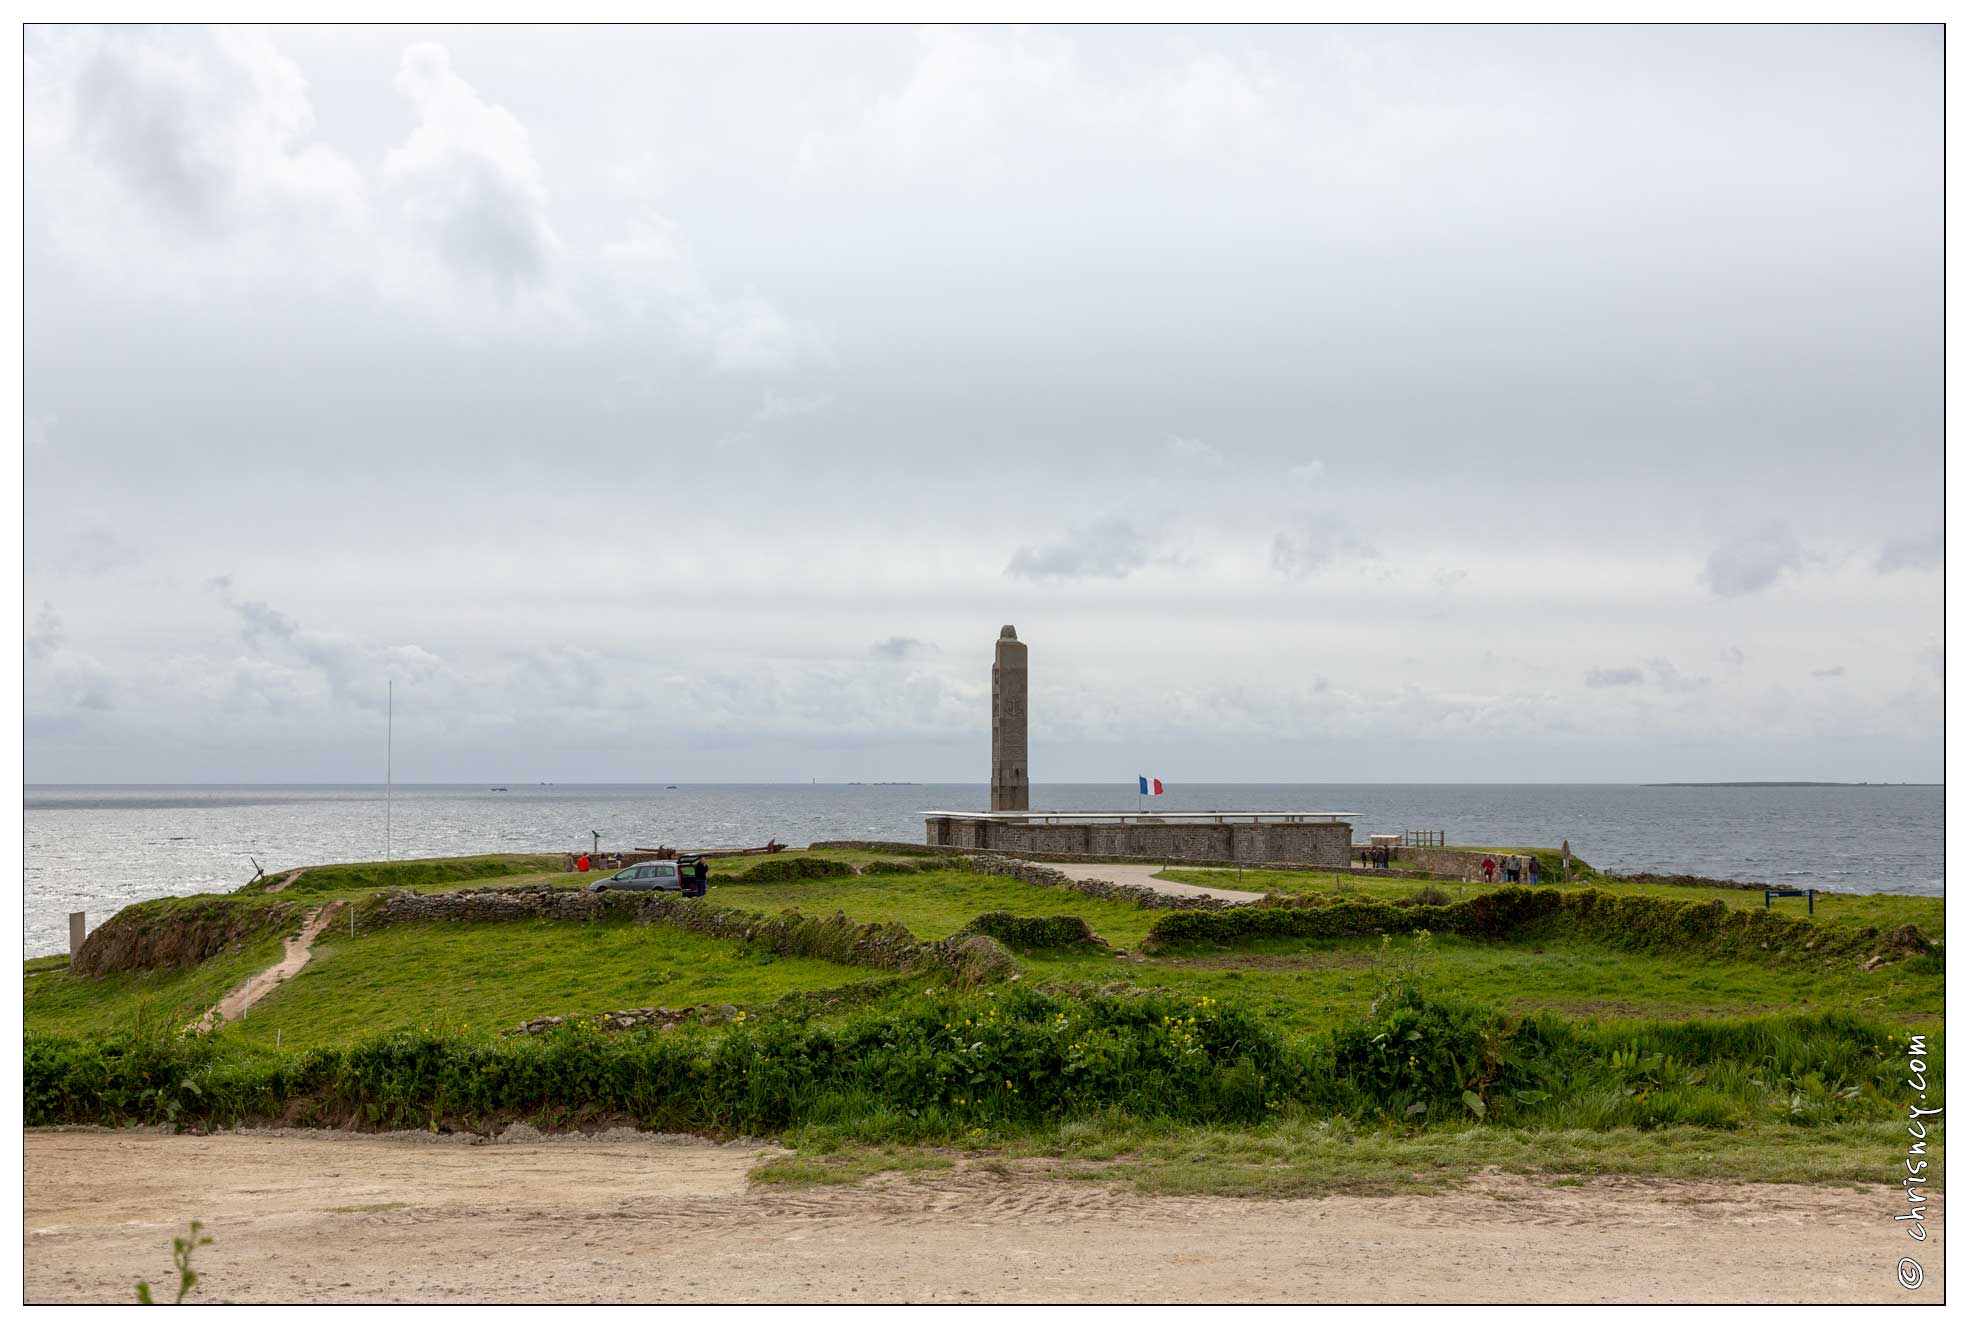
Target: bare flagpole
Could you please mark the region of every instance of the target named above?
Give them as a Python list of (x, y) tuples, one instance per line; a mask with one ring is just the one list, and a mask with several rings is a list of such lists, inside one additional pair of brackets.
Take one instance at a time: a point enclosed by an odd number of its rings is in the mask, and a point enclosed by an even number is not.
[(393, 680), (389, 680), (386, 707), (386, 861), (393, 861), (392, 833), (393, 789)]

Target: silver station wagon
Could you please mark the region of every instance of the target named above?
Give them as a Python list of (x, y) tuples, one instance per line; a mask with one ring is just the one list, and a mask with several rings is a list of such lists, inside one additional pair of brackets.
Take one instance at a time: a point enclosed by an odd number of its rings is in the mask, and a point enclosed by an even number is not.
[(674, 861), (653, 861), (638, 864), (625, 868), (611, 876), (590, 883), (587, 888), (591, 892), (610, 890), (644, 890), (679, 891), (684, 884)]

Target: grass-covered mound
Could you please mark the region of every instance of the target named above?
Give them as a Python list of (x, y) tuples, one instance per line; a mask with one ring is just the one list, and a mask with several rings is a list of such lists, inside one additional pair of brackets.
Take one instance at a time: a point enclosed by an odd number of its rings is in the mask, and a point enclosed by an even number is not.
[(1806, 919), (1765, 911), (1731, 910), (1720, 902), (1696, 903), (1600, 892), (1504, 887), (1446, 905), (1317, 897), (1296, 908), (1291, 900), (1271, 906), (1168, 914), (1159, 918), (1142, 943), (1145, 950), (1158, 953), (1201, 944), (1229, 945), (1282, 938), (1324, 940), (1425, 931), (1487, 941), (1549, 937), (1586, 939), (1621, 950), (1682, 953), (1712, 957), (1745, 957), (1752, 954), (1820, 958), (1881, 955), (1896, 959), (1930, 950), (1929, 941), (1910, 925), (1883, 936), (1874, 928), (1821, 927)]
[[(451, 884), (520, 874), (558, 872), (565, 868), (563, 854), (512, 854), (332, 864), (307, 867), (290, 888), (308, 895)], [(287, 877), (289, 870), (270, 872), (242, 892), (257, 892)]]
[(141, 970), (181, 968), (200, 964), (227, 952), (239, 952), (255, 942), (297, 930), (304, 912), (300, 905), (276, 899), (203, 896), (165, 898), (128, 905), (88, 935), (69, 967), (75, 975), (91, 977)]
[(832, 1023), (770, 1016), (687, 1033), (603, 1033), (575, 1021), (541, 1037), (499, 1040), (408, 1030), (338, 1048), (277, 1055), (213, 1037), (27, 1038), (24, 1077), (26, 1124), (278, 1121), (383, 1128), (471, 1127), (524, 1118), (545, 1125), (623, 1115), (650, 1129), (753, 1133), (832, 1123), (867, 1137), (954, 1143), (981, 1129), (1028, 1129), (1103, 1113), (1197, 1125), (1247, 1125), (1306, 1110), (1395, 1127), (1495, 1125), (1548, 1128), (1806, 1126), (1892, 1117), (1903, 1054), (1886, 1028), (1839, 1016), (1776, 1016), (1737, 1022), (1583, 1024), (1547, 1014), (1517, 1020), (1495, 1009), (1433, 996), (1395, 984), (1368, 1018), (1318, 1035), (1297, 1036), (1236, 1004), (1162, 997), (1064, 999), (1021, 988), (967, 998), (944, 993)]

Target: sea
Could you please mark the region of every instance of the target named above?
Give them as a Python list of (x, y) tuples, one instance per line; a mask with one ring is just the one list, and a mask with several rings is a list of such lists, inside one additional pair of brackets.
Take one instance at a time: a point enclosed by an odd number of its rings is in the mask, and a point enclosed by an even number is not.
[[(91, 928), (125, 904), (158, 896), (232, 890), (252, 878), (256, 864), (270, 871), (314, 863), (508, 852), (560, 852), (600, 844), (604, 850), (666, 845), (688, 849), (845, 839), (923, 840), (922, 811), (980, 809), (989, 803), (984, 784), (636, 784), (466, 785), (366, 785), (110, 786), (30, 785), (25, 789), (24, 949), (29, 956), (65, 951), (67, 914), (84, 910)], [(1227, 809), (1347, 812), (1359, 843), (1372, 833), (1439, 830), (1450, 844), (1557, 846), (1562, 840), (1594, 867), (1817, 886), (1852, 892), (1943, 894), (1943, 788), (1938, 785), (1805, 786), (1481, 785), (1166, 785), (1163, 797), (1140, 800), (1134, 784), (1034, 784), (1033, 808), (1162, 812)]]

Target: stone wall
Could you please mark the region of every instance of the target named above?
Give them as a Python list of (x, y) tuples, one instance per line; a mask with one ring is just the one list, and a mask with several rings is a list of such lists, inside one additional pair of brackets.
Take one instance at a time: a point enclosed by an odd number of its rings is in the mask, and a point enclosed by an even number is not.
[(812, 842), (807, 848), (815, 850), (841, 850), (911, 856), (935, 857), (940, 851), (933, 846), (911, 842), (899, 842), (876, 840), (824, 840)]
[(384, 893), (359, 914), (358, 925), (373, 926), (450, 921), (477, 922), (510, 922), (546, 919), (561, 921), (634, 921), (643, 902), (637, 893), (533, 886), (425, 893), (397, 890)]
[(922, 942), (899, 923), (857, 923), (838, 911), (830, 917), (806, 916), (792, 909), (773, 916), (719, 906), (673, 893), (575, 890), (534, 887), (515, 887), (426, 894), (398, 891), (386, 893), (361, 915), (366, 926), (449, 921), (506, 922), (534, 920), (660, 923), (764, 948), (774, 953), (824, 959), (843, 964), (902, 971), (937, 966), (965, 979), (988, 978), (1011, 968), (1011, 954), (989, 937), (959, 936), (936, 942)]
[(1342, 822), (1201, 823), (1191, 821), (1059, 824), (1006, 822), (964, 817), (926, 818), (926, 844), (930, 846), (1018, 854), (1082, 855), (1168, 862), (1220, 861), (1238, 865), (1288, 862), (1321, 867), (1345, 867), (1351, 846), (1351, 826)]

